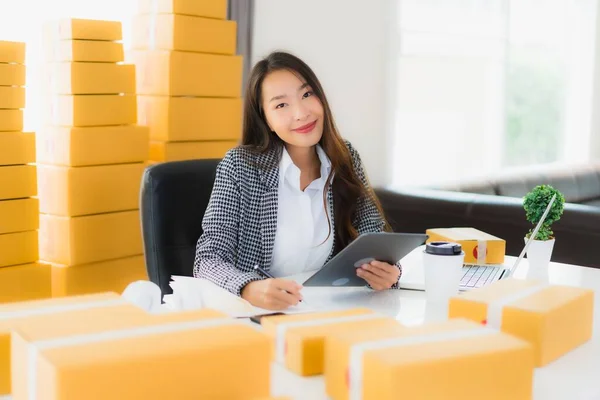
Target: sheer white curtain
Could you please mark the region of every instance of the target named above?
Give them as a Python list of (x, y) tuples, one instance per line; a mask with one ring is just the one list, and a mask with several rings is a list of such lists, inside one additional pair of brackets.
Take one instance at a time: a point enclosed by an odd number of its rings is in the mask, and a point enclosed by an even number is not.
[(44, 106), (41, 89), (41, 74), (44, 61), (43, 56), (43, 41), (42, 28), (44, 23), (50, 20), (69, 17), (78, 18), (116, 20), (123, 22), (124, 42), (126, 46), (129, 41), (131, 20), (137, 7), (137, 0), (54, 0), (50, 1), (42, 0), (0, 0), (0, 40), (26, 41), (27, 59), (26, 94), (27, 98), (25, 114), (25, 131), (35, 131), (39, 128), (41, 111)]
[(399, 64), (395, 121), (395, 160), (393, 182), (397, 184), (422, 185), (443, 185), (455, 180), (489, 175), (506, 168), (534, 164), (587, 160), (591, 136), (593, 71), (596, 33), (596, 0), (400, 0), (398, 31), (400, 45), (397, 54)]
[(424, 185), (441, 183), (466, 174), (484, 174), (500, 166), (502, 150), (501, 133), (503, 129), (503, 81), (507, 31), (506, 23), (507, 7), (503, 0), (401, 0), (399, 15), (399, 30), (400, 40), (397, 113), (396, 118), (396, 153), (400, 155), (394, 169), (394, 183)]

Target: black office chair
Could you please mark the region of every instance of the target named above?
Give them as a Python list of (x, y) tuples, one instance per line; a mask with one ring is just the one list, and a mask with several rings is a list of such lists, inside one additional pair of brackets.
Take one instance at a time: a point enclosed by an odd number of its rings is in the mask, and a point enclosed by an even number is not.
[(201, 223), (212, 191), (218, 159), (170, 162), (158, 164), (149, 167), (145, 170), (142, 181), (140, 205), (142, 230), (147, 270), (150, 280), (159, 286), (163, 295), (172, 293), (169, 283), (171, 275), (192, 276), (196, 245), (202, 231)]

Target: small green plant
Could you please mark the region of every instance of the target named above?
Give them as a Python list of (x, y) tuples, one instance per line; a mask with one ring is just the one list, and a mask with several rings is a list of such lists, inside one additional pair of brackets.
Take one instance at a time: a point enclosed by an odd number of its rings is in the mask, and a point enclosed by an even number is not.
[(563, 213), (565, 200), (561, 192), (549, 185), (540, 185), (536, 187), (524, 197), (523, 205), (526, 213), (526, 219), (534, 225), (529, 231), (526, 236), (528, 239), (541, 218), (552, 198), (556, 194), (556, 199), (536, 236), (535, 240), (550, 240), (554, 238), (554, 233), (550, 227), (554, 222), (558, 221)]

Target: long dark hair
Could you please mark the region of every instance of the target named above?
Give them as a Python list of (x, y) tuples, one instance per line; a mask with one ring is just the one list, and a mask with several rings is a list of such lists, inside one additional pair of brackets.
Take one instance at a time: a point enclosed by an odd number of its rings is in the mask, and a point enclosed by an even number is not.
[(326, 97), (321, 84), (311, 68), (305, 63), (294, 55), (284, 52), (277, 51), (270, 54), (254, 66), (249, 77), (245, 93), (242, 146), (255, 152), (261, 153), (271, 151), (281, 153), (284, 143), (278, 136), (271, 131), (267, 123), (262, 105), (262, 84), (266, 76), (273, 71), (286, 70), (304, 78), (322, 104), (324, 112), (323, 133), (319, 143), (331, 161), (331, 172), (324, 191), (324, 207), (326, 207), (326, 198), (332, 174), (336, 173), (332, 185), (334, 212), (336, 252), (342, 249), (359, 235), (352, 223), (355, 217), (358, 201), (364, 199), (372, 201), (378, 209), (384, 221), (386, 231), (391, 229), (385, 218), (380, 204), (372, 189), (363, 185), (355, 172), (350, 152), (344, 141), (340, 135), (336, 126)]

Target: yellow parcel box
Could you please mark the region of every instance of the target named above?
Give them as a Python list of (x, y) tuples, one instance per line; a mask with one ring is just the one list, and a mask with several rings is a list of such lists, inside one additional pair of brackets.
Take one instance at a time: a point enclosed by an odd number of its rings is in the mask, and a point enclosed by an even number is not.
[(89, 309), (99, 307), (123, 306), (127, 304), (125, 300), (115, 293), (104, 293), (88, 296), (75, 296), (67, 298), (38, 300), (34, 300), (8, 304), (0, 305), (0, 395), (11, 394), (11, 376), (10, 372), (11, 358), (11, 331), (17, 324), (30, 318), (35, 318), (44, 315), (83, 309)]
[(21, 64), (4, 64), (0, 63), (0, 86), (25, 86), (26, 75), (25, 71), (26, 69), (25, 65)]
[(121, 164), (79, 167), (68, 167), (48, 165), (38, 165), (38, 190), (40, 201), (40, 213), (62, 216), (77, 216), (138, 209), (141, 179), (145, 168), (145, 163), (133, 163), (131, 164)]
[(66, 127), (46, 126), (42, 128), (37, 137), (38, 144), (37, 149), (37, 162), (48, 164), (67, 166), (84, 166), (143, 162), (149, 159), (149, 136), (148, 127), (135, 125), (123, 125), (121, 126), (91, 127)]
[(205, 0), (201, 1), (195, 0), (138, 0), (138, 14), (145, 14), (155, 13), (166, 14), (177, 14), (223, 19), (227, 18), (227, 0)]
[(70, 296), (75, 295), (95, 293), (107, 291), (113, 291), (121, 294), (129, 284), (136, 281), (148, 279), (144, 255), (136, 256), (87, 264), (72, 266), (68, 266), (56, 264), (48, 264), (51, 268), (51, 291), (53, 297)]
[(0, 267), (31, 263), (38, 260), (38, 233), (35, 231), (25, 231), (27, 232), (6, 233), (0, 235)]
[(242, 56), (207, 54), (177, 51), (159, 50), (133, 50), (126, 53), (126, 58), (136, 64), (137, 92), (142, 95), (200, 96), (201, 97), (226, 97), (237, 98), (241, 97), (242, 81)]
[[(39, 344), (44, 341), (59, 340), (77, 335), (104, 333), (111, 330), (137, 327), (152, 326), (163, 323), (184, 322), (223, 318), (223, 314), (213, 310), (206, 309), (182, 312), (175, 312), (163, 314), (149, 314), (141, 308), (119, 297), (113, 298), (110, 293), (99, 293), (98, 295), (62, 297), (63, 303), (49, 304), (34, 310), (25, 310), (34, 315), (23, 317), (24, 312), (12, 312), (13, 318), (6, 321), (5, 330), (10, 331), (11, 350), (12, 354), (10, 366), (12, 377), (12, 398), (47, 398), (41, 395), (28, 397), (28, 387), (24, 386), (33, 377), (29, 369), (33, 366), (27, 354), (33, 341)], [(96, 301), (89, 300), (96, 298)]]
[(105, 41), (79, 40), (47, 40), (45, 44), (46, 58), (47, 62), (96, 62), (115, 63), (124, 61), (124, 53), (123, 44), (119, 42)]
[[(241, 321), (225, 318), (205, 318), (197, 320), (165, 323), (113, 329), (101, 332), (76, 334), (65, 337), (40, 339), (24, 333), (20, 329), (13, 334), (13, 347), (15, 355), (22, 355), (20, 359), (30, 361), (26, 368), (19, 368), (29, 373), (22, 380), (20, 375), (15, 377), (13, 391), (13, 400), (24, 400), (35, 397), (42, 392), (48, 400), (89, 398), (91, 392), (97, 399), (133, 399), (156, 398), (191, 399), (245, 399), (261, 396), (268, 396), (270, 391), (270, 372), (269, 341), (267, 336)], [(171, 373), (165, 385), (165, 371), (156, 365), (168, 366)]]
[(490, 285), (467, 292), (450, 300), (449, 311), (449, 318), (466, 318), (492, 327), (530, 342), (534, 349), (536, 366), (542, 367), (589, 340), (592, 334), (594, 291), (570, 286), (550, 285), (535, 281), (509, 278), (498, 281)]
[(138, 96), (138, 120), (140, 124), (147, 125), (150, 130), (150, 139), (154, 141), (196, 141), (219, 140), (237, 140), (241, 137), (242, 125), (242, 101), (238, 98), (211, 98), (156, 96)]
[(19, 109), (0, 109), (0, 132), (5, 131), (23, 131), (23, 110)]
[(31, 132), (2, 132), (0, 135), (0, 166), (7, 165), (18, 165), (32, 163), (36, 162), (36, 150), (35, 143), (36, 135)]
[(0, 200), (23, 198), (36, 196), (37, 192), (36, 171), (36, 167), (33, 165), (17, 165), (15, 166), (0, 166)]
[(365, 308), (357, 308), (339, 311), (266, 317), (261, 320), (261, 324), (274, 341), (274, 360), (297, 374), (304, 376), (323, 374), (324, 364), (325, 341), (328, 335), (334, 332), (342, 330), (352, 330), (370, 327), (376, 329), (396, 322), (391, 318), (383, 316)]
[(45, 214), (40, 214), (39, 244), (40, 260), (48, 262), (70, 266), (121, 258), (143, 254), (139, 210), (78, 217), (64, 217)]
[(140, 15), (133, 18), (133, 28), (132, 49), (154, 49), (177, 50), (194, 52), (233, 55), (236, 51), (236, 22), (232, 21), (173, 14), (161, 14), (157, 15)]
[(408, 329), (394, 320), (390, 320), (385, 324), (374, 329), (368, 328), (336, 333), (328, 336), (325, 342), (324, 371), (324, 375), (326, 387), (326, 393), (333, 399), (349, 399), (348, 374), (349, 362), (349, 354), (351, 346), (361, 343), (381, 341), (398, 337), (403, 332)]
[(25, 64), (25, 42), (4, 41), (0, 41), (0, 63), (10, 63)]
[(196, 159), (200, 159), (223, 158), (228, 151), (238, 145), (238, 141), (200, 141), (198, 142), (150, 142), (150, 160), (158, 162), (176, 161)]
[(24, 199), (2, 200), (0, 202), (0, 234), (9, 233), (29, 231), (33, 231), (39, 229), (39, 204), (37, 198), (22, 198)]
[(55, 21), (49, 22), (44, 26), (46, 36), (55, 40), (65, 40), (76, 39), (91, 40), (114, 41), (118, 41), (122, 40), (122, 25), (120, 21), (97, 20), (91, 19), (66, 18)]
[(47, 76), (49, 89), (54, 94), (136, 94), (135, 81), (135, 66), (131, 64), (99, 63), (93, 62), (62, 62), (60, 63), (54, 63), (49, 67)]
[(428, 236), (429, 234), (428, 242), (437, 241), (447, 241), (459, 243), (462, 247), (465, 254), (465, 263), (480, 264), (500, 264), (504, 263), (506, 241), (502, 239), (473, 228), (437, 228), (425, 230)]
[[(31, 263), (0, 268), (0, 303), (17, 302), (31, 300), (42, 299), (51, 297), (51, 271), (49, 266), (37, 263)], [(2, 387), (2, 378), (0, 378), (0, 387)], [(0, 366), (0, 373), (2, 373), (2, 367)], [(0, 388), (0, 394), (4, 393)]]
[(444, 322), (409, 328), (397, 332), (397, 336), (385, 339), (362, 340), (363, 333), (349, 331), (332, 335), (328, 340), (328, 361), (346, 364), (345, 378), (347, 389), (334, 391), (333, 400), (349, 399), (380, 400), (401, 398), (414, 399), (456, 399), (523, 400), (532, 398), (534, 365), (531, 345), (522, 340), (466, 320), (452, 320)]
[(25, 88), (16, 86), (0, 86), (0, 109), (21, 109), (25, 107)]
[(65, 126), (103, 126), (116, 125), (135, 124), (137, 120), (137, 115), (136, 96), (132, 94), (125, 94), (123, 95), (65, 95), (53, 96), (49, 99), (50, 113), (47, 120), (49, 124)]

